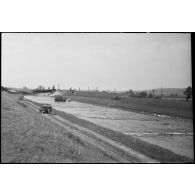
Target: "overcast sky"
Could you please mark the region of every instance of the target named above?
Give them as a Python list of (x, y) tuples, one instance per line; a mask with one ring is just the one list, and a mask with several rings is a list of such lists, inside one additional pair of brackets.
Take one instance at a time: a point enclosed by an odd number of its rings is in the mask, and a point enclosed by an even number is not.
[(49, 33), (44, 34), (36, 33), (28, 33), (22, 34), (12, 33), (2, 35), (2, 85), (9, 87), (21, 87), (26, 86), (32, 88), (42, 85), (48, 87), (60, 85), (60, 88), (69, 88), (94, 89), (97, 87), (101, 90), (105, 89), (114, 90), (129, 90), (127, 89), (140, 90), (158, 88), (182, 88), (191, 85), (191, 47), (190, 34), (167, 34), (136, 33), (132, 34), (116, 33), (109, 34), (89, 33), (59, 33), (55, 34)]

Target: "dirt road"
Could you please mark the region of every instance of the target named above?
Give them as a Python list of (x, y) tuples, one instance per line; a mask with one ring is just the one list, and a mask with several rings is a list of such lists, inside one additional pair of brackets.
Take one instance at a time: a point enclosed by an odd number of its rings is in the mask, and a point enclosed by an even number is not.
[(43, 162), (56, 163), (60, 162), (71, 163), (71, 162), (78, 163), (180, 163), (193, 162), (193, 159), (180, 155), (157, 145), (146, 142), (132, 135), (126, 135), (120, 132), (112, 130), (77, 117), (73, 115), (54, 109), (55, 114), (51, 115), (42, 114), (38, 112), (38, 103), (24, 100), (25, 101), (19, 101), (16, 96), (8, 94), (4, 94), (2, 103), (2, 156), (3, 162), (32, 162), (39, 163)]
[[(81, 126), (74, 124), (67, 120), (57, 115), (49, 115), (45, 114), (44, 116), (49, 119), (53, 122), (63, 127), (68, 131), (74, 135), (79, 137), (79, 138), (85, 142), (92, 145), (100, 150), (104, 152), (108, 155), (111, 156), (119, 162), (124, 163), (158, 163), (158, 161), (150, 158), (133, 150), (132, 149), (121, 144), (108, 138)], [(26, 101), (25, 100), (25, 104), (26, 104), (38, 112), (38, 106), (37, 106), (30, 102)]]
[(77, 102), (66, 103), (62, 102), (54, 102), (53, 98), (49, 97), (31, 96), (27, 96), (26, 98), (33, 101), (40, 103), (48, 103), (52, 105), (56, 110), (68, 113), (97, 125), (123, 134), (136, 137), (145, 142), (151, 143), (169, 150), (179, 155), (182, 155), (193, 159), (194, 152), (193, 149), (193, 124), (191, 119), (187, 119), (171, 117), (167, 116), (155, 115), (126, 111), (114, 108), (110, 108), (106, 107)]

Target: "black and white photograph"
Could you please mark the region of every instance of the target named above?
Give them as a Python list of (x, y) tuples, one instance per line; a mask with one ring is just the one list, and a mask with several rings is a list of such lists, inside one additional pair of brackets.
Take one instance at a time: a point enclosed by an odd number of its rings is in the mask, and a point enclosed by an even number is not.
[(1, 33), (1, 163), (26, 163), (60, 163), (115, 164), (142, 164), (177, 163), (181, 164), (194, 163), (194, 144), (192, 98), (192, 76), (191, 33), (99, 33), (76, 32), (78, 33)]

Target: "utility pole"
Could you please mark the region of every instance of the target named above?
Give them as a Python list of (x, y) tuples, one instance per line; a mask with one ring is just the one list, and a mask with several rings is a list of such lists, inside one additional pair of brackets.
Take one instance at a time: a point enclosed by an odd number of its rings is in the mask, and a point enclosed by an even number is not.
[(161, 86), (161, 98), (163, 95), (162, 89), (163, 89)]

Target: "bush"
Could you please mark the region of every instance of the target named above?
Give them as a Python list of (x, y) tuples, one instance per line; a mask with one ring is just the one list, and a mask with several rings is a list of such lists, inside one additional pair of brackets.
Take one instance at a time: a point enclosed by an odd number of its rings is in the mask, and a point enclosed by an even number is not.
[(163, 98), (159, 95), (155, 96), (155, 99), (161, 99)]
[(147, 95), (148, 94), (144, 91), (143, 91), (139, 93), (137, 97), (141, 98), (145, 98)]
[(183, 92), (186, 97), (186, 101), (187, 101), (191, 98), (192, 94), (192, 86), (191, 88), (190, 86), (186, 88), (184, 92)]
[(130, 89), (129, 92), (128, 92), (130, 97), (134, 97), (134, 91)]
[(153, 98), (153, 94), (151, 92), (148, 96), (148, 98)]
[(177, 94), (172, 94), (169, 96), (173, 97), (177, 97)]

